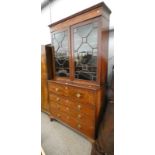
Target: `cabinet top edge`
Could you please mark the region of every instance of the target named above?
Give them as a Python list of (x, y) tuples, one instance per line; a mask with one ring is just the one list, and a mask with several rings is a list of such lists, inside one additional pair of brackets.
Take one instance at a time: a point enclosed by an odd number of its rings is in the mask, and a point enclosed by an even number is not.
[(102, 8), (105, 9), (110, 15), (111, 13), (111, 11), (104, 2), (100, 2), (102, 3), (99, 3), (95, 5), (81, 11), (72, 15), (67, 17), (55, 22), (50, 24), (50, 25), (47, 26), (50, 27), (51, 27), (56, 25), (62, 22), (66, 22), (65, 21), (80, 15), (82, 14), (90, 11), (100, 7), (104, 7)]
[(97, 85), (87, 84), (83, 84), (72, 82), (67, 81), (65, 82), (63, 81), (62, 83), (62, 81), (48, 80), (48, 84), (49, 83), (53, 84), (52, 83), (60, 84), (68, 86), (72, 86), (76, 87), (83, 88), (90, 90), (95, 90), (95, 91), (104, 87), (104, 85), (100, 86), (102, 85)]

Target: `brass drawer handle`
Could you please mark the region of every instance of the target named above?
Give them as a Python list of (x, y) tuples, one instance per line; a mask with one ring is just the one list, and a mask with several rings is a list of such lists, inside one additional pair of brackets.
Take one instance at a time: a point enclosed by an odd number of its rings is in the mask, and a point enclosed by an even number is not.
[(59, 96), (56, 100), (59, 101), (60, 101), (60, 100)]
[(79, 113), (78, 116), (78, 118), (81, 118), (82, 117)]
[(80, 129), (81, 127), (81, 125), (79, 123), (77, 127)]
[(78, 98), (80, 98), (81, 94), (79, 93), (77, 93), (76, 96)]
[(58, 92), (59, 88), (55, 88), (55, 91)]
[(80, 109), (81, 109), (81, 105), (78, 105), (77, 108)]

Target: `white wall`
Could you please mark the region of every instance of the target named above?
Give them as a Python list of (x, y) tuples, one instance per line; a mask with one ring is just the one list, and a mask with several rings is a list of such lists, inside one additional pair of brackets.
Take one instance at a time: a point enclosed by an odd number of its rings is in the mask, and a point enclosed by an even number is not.
[[(80, 11), (90, 7), (98, 3), (103, 2), (100, 0), (55, 0), (51, 5), (51, 22), (54, 22), (69, 16)], [(105, 4), (112, 10), (113, 5), (112, 0), (104, 0)], [(111, 21), (112, 21), (111, 26), (113, 26), (113, 16), (111, 12), (110, 22)]]
[(41, 45), (49, 44), (51, 42), (50, 35), (50, 31), (48, 27), (48, 26), (50, 23), (50, 11), (49, 7), (47, 8), (41, 12), (41, 32), (37, 32), (42, 34), (41, 35), (40, 37), (41, 39)]
[[(48, 44), (50, 41), (50, 32), (48, 26), (50, 24), (64, 18), (69, 16), (82, 10), (92, 6), (103, 1), (100, 0), (56, 0), (52, 2), (52, 4), (42, 11), (41, 29), (41, 44)], [(104, 0), (105, 4), (111, 9), (111, 12), (113, 9), (112, 0)], [(110, 27), (113, 27), (113, 13), (111, 13), (110, 18)]]

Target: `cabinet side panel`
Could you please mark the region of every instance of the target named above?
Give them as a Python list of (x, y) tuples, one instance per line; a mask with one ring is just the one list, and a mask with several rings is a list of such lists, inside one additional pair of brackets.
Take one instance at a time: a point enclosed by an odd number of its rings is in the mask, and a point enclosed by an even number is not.
[(100, 88), (97, 92), (97, 96), (96, 111), (96, 136), (97, 138), (99, 127), (99, 126), (101, 122), (103, 115), (103, 114), (105, 110), (105, 87), (104, 86)]
[(103, 19), (102, 22), (102, 29), (101, 34), (102, 32), (101, 41), (101, 84), (105, 84), (107, 80), (107, 74), (108, 58), (108, 51), (109, 35), (109, 21), (104, 18), (101, 19)]
[(45, 46), (42, 45), (41, 50), (41, 110), (48, 113), (49, 112), (48, 97), (47, 81), (47, 75), (46, 60), (46, 53)]
[(54, 79), (55, 75), (54, 77), (54, 70), (55, 66), (54, 61), (54, 50), (53, 46), (49, 45), (46, 45), (48, 46), (45, 46), (45, 50), (46, 60), (45, 58), (46, 62), (46, 64), (47, 72), (46, 70), (47, 74), (47, 79), (49, 80)]

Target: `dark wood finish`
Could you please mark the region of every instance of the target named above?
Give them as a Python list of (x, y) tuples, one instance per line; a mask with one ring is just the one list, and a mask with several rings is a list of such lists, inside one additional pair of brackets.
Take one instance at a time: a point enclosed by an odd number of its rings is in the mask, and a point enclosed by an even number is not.
[[(58, 21), (49, 25), (50, 29), (52, 26), (52, 30), (53, 28), (57, 28), (54, 30), (58, 30), (58, 27), (61, 28), (63, 27), (59, 26), (63, 23), (64, 25), (64, 22), (66, 26), (71, 25), (73, 25), (77, 23), (84, 22), (82, 21), (86, 20), (99, 16), (101, 16), (103, 12), (103, 8), (105, 12), (107, 12), (108, 15), (109, 13), (110, 15), (111, 11), (106, 5), (104, 2), (102, 2), (100, 3), (95, 5), (79, 12), (72, 15), (68, 17)], [(57, 27), (55, 27), (56, 25)]]
[(106, 105), (101, 121), (97, 138), (96, 142), (94, 143), (92, 148), (91, 155), (101, 155), (105, 154), (110, 155), (114, 155), (114, 74), (113, 76), (110, 88), (108, 88), (106, 95), (107, 96)]
[(47, 67), (46, 65), (47, 69), (47, 79), (49, 80), (54, 79), (55, 75), (54, 77), (55, 70), (54, 72), (55, 68), (54, 70), (55, 66), (54, 61), (54, 48), (50, 45), (46, 45), (45, 48), (46, 59), (46, 63)]
[(44, 112), (49, 113), (49, 108), (48, 99), (48, 95), (47, 80), (47, 68), (46, 63), (47, 65), (46, 60), (46, 46), (42, 45), (41, 48), (41, 110)]
[[(51, 118), (54, 118), (69, 127), (80, 133), (90, 139), (96, 139), (96, 132), (98, 128), (99, 119), (102, 107), (104, 109), (105, 88), (106, 84), (107, 69), (108, 41), (108, 35), (109, 19), (110, 11), (104, 3), (100, 3), (96, 5), (55, 23), (49, 25), (51, 32), (60, 31), (64, 29), (68, 29), (69, 55), (69, 64), (70, 74), (68, 78), (62, 77), (58, 77), (54, 76), (53, 79), (48, 79), (49, 103), (49, 109)], [(81, 79), (76, 79), (75, 76), (74, 55), (73, 32), (74, 28), (91, 23), (95, 23), (93, 22), (98, 22), (97, 37), (98, 35), (97, 42), (97, 71), (96, 75), (97, 75), (96, 81), (85, 80)], [(50, 74), (50, 72), (47, 73)]]

